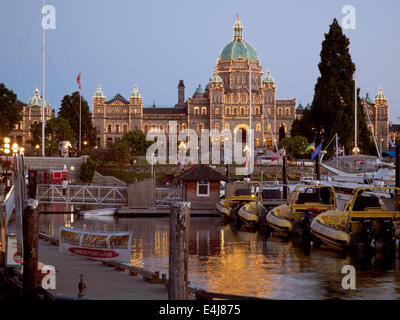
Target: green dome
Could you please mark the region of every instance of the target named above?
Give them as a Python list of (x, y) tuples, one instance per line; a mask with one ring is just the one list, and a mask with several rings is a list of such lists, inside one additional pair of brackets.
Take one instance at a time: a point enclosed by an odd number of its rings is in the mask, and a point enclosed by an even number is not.
[(237, 20), (233, 27), (234, 33), (233, 41), (229, 42), (222, 50), (219, 57), (220, 60), (243, 59), (248, 59), (252, 61), (258, 60), (257, 54), (254, 48), (247, 42), (243, 40), (243, 27), (239, 20), (239, 16), (237, 16)]
[(365, 102), (370, 104), (374, 104), (374, 101), (370, 98), (368, 93), (366, 93), (366, 96), (364, 100)]
[(375, 98), (375, 99), (386, 100), (386, 97), (384, 93), (383, 92), (382, 88), (380, 88), (378, 93)]
[(137, 85), (135, 85), (133, 91), (130, 96), (130, 97), (135, 98), (141, 98), (141, 94), (139, 93)]
[(194, 94), (194, 95), (199, 94), (204, 94), (205, 92), (205, 90), (201, 87), (200, 83), (196, 90)]
[(222, 50), (219, 57), (220, 60), (242, 59), (248, 59), (252, 61), (257, 61), (258, 59), (257, 54), (254, 48), (247, 42), (243, 40), (236, 40), (229, 42)]
[(206, 90), (210, 88), (210, 84), (208, 82), (205, 87), (205, 91)]
[(94, 97), (99, 98), (103, 98), (105, 97), (101, 89), (100, 83), (97, 87), (97, 89), (94, 95)]
[(222, 82), (222, 81), (221, 77), (217, 74), (213, 74), (215, 75), (211, 78), (210, 77), (210, 82)]
[(274, 81), (274, 80), (270, 74), (269, 70), (267, 73), (267, 75), (264, 79), (263, 82), (269, 83), (273, 83)]
[[(39, 94), (39, 90), (36, 88), (34, 97), (31, 98), (28, 103), (28, 106), (38, 106), (42, 107), (42, 103), (43, 99), (41, 98)], [(44, 101), (45, 106), (47, 106), (49, 105), (45, 102)]]

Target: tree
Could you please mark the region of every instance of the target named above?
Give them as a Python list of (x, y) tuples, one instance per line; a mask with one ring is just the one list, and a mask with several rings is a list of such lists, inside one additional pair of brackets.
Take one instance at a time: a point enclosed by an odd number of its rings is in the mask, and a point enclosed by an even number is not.
[(90, 158), (89, 157), (86, 163), (82, 163), (80, 169), (80, 173), (79, 178), (83, 181), (89, 183), (91, 183), (93, 179), (96, 168), (96, 162), (94, 161)]
[[(76, 141), (75, 134), (70, 126), (69, 122), (65, 119), (61, 117), (53, 118), (47, 121), (46, 122), (45, 133), (46, 137), (45, 142), (46, 153), (51, 156), (58, 154), (59, 144), (60, 141), (69, 141), (72, 143)], [(41, 146), (42, 142), (42, 127), (41, 123), (35, 123), (31, 125), (30, 131), (32, 139), (27, 142), (34, 147), (37, 145)]]
[(137, 129), (138, 130), (131, 131), (127, 133), (122, 137), (121, 141), (125, 142), (128, 145), (129, 149), (131, 155), (137, 156), (146, 154), (148, 147), (154, 142), (150, 141), (146, 141), (146, 136), (141, 130)]
[[(80, 104), (80, 95), (78, 91), (72, 93), (72, 95), (65, 95), (62, 100), (60, 108), (58, 112), (58, 117), (64, 118), (69, 124), (75, 134), (78, 141), (79, 139), (79, 126)], [(81, 128), (82, 146), (84, 140), (88, 141), (88, 146), (94, 146), (96, 142), (96, 134), (95, 129), (92, 124), (92, 118), (89, 106), (86, 100), (82, 96), (81, 101)]]
[(307, 140), (305, 137), (301, 136), (295, 136), (293, 137), (286, 137), (282, 139), (279, 143), (278, 147), (281, 148), (285, 148), (286, 152), (286, 154), (290, 156), (292, 160), (293, 159), (294, 159), (302, 157), (302, 153), (301, 152), (304, 148), (306, 146)]
[[(319, 77), (315, 86), (314, 95), (310, 110), (304, 109), (302, 119), (293, 122), (291, 135), (303, 135), (311, 142), (318, 144), (322, 141), (327, 145), (337, 132), (339, 136), (340, 143), (344, 145), (348, 155), (351, 150), (354, 137), (354, 84), (353, 75), (355, 71), (355, 66), (351, 58), (349, 51), (349, 40), (343, 33), (338, 21), (334, 19), (329, 31), (325, 36), (320, 54), (321, 60), (318, 66), (321, 76)], [(368, 129), (365, 122), (364, 113), (359, 102), (357, 112), (358, 118), (359, 146), (364, 153), (368, 153), (371, 149), (372, 143)]]
[(4, 83), (0, 83), (0, 124), (1, 122), (0, 129), (0, 136), (5, 136), (9, 134), (17, 123), (19, 123), (22, 119), (21, 111), (21, 107), (17, 103), (17, 95), (11, 90), (7, 89)]
[(121, 171), (122, 171), (122, 167), (130, 161), (131, 157), (130, 149), (128, 143), (127, 145), (126, 141), (121, 140), (114, 144), (109, 147), (112, 151), (112, 153), (114, 156), (114, 160), (118, 163), (120, 170)]

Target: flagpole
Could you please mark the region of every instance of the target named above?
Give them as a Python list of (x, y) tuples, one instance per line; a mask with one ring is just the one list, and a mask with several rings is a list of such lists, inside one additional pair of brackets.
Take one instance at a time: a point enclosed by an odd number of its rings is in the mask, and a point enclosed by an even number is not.
[(42, 24), (41, 22), (42, 28), (42, 156), (45, 157), (45, 35), (43, 21), (44, 23), (44, 14), (43, 10), (44, 6), (44, 0), (42, 0)]
[(81, 150), (81, 89), (79, 90), (80, 100), (80, 107), (79, 122), (79, 150)]
[(249, 60), (249, 130), (250, 136), (249, 134), (250, 140), (249, 144), (250, 154), (250, 158), (251, 158), (253, 153), (252, 152), (252, 131), (251, 132), (252, 124), (252, 101), (251, 93), (252, 95), (251, 88), (252, 83), (251, 78), (251, 63)]

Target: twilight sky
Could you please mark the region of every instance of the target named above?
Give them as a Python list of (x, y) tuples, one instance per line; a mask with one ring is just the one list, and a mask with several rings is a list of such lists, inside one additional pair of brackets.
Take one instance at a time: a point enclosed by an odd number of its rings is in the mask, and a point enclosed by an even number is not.
[[(184, 80), (186, 88), (185, 95), (191, 97), (199, 83), (204, 87), (212, 73), (221, 50), (233, 37), (233, 26), (238, 12), (244, 28), (244, 38), (255, 48), (264, 71), (269, 71), (276, 81), (278, 99), (297, 98), (297, 103), (307, 104), (312, 101), (315, 83), (319, 74), (317, 66), (320, 60), (321, 43), (335, 16), (341, 24), (343, 5), (353, 5), (356, 10), (356, 30), (343, 30), (350, 39), (350, 52), (359, 74), (358, 84), (364, 97), (367, 91), (374, 98), (381, 86), (390, 104), (390, 121), (399, 123), (400, 90), (398, 76), (400, 72), (400, 1), (340, 0), (309, 0), (299, 1), (241, 0), (196, 1), (190, 0), (148, 0), (144, 1), (124, 0), (109, 1), (105, 0), (45, 0), (45, 4), (53, 5), (56, 10), (56, 30), (46, 30), (46, 101), (57, 110), (63, 96), (77, 90), (76, 76), (82, 71), (82, 95), (91, 103), (96, 87), (100, 83), (107, 100), (119, 93), (128, 99), (134, 85), (138, 85), (145, 106), (153, 105), (153, 98), (157, 106), (173, 106), (177, 101), (177, 84), (180, 79)], [(20, 100), (26, 102), (32, 97), (36, 86), (41, 90), (41, 0), (0, 0), (0, 81), (15, 92)]]

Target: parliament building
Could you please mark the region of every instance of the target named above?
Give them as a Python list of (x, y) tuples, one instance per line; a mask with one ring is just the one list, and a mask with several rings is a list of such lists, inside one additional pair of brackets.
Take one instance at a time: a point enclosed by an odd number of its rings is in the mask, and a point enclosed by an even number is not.
[(243, 27), (238, 18), (233, 27), (233, 39), (222, 49), (211, 77), (204, 88), (199, 84), (192, 96), (186, 99), (184, 81), (180, 80), (178, 86), (178, 100), (176, 105), (172, 107), (143, 107), (142, 98), (137, 86), (135, 86), (128, 100), (118, 93), (111, 99), (107, 101), (99, 84), (93, 97), (92, 110), (93, 124), (97, 131), (97, 146), (103, 147), (120, 139), (126, 132), (140, 128), (145, 133), (152, 128), (167, 130), (168, 121), (177, 121), (178, 132), (187, 128), (195, 129), (198, 133), (202, 129), (228, 129), (232, 131), (249, 129), (249, 108), (250, 104), (249, 89), (249, 77), (251, 73), (251, 93), (252, 127), (254, 131), (254, 144), (256, 148), (267, 147), (272, 147), (274, 136), (277, 140), (279, 128), (283, 127), (289, 136), (292, 123), (296, 116), (296, 99), (281, 100), (277, 99), (277, 90), (274, 79), (268, 71), (265, 75), (255, 50), (243, 37)]

